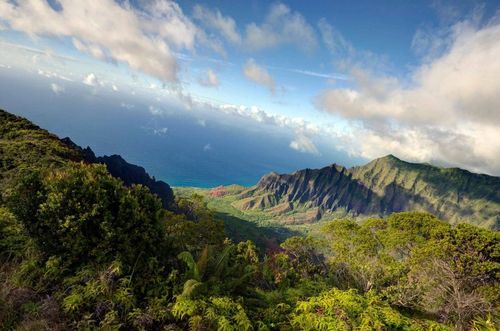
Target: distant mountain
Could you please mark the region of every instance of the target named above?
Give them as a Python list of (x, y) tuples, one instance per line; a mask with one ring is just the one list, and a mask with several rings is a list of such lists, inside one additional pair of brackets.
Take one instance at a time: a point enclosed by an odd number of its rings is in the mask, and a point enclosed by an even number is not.
[(293, 215), (292, 222), (311, 222), (321, 218), (324, 214), (341, 211), (354, 216), (367, 215), (384, 215), (394, 212), (414, 210), (427, 211), (452, 223), (467, 222), (494, 229), (500, 229), (500, 178), (471, 172), (456, 168), (442, 168), (431, 165), (405, 162), (392, 155), (388, 155), (361, 166), (349, 168), (334, 164), (320, 169), (304, 169), (291, 174), (283, 174), (271, 173), (261, 178), (257, 185), (241, 192), (233, 205), (241, 210), (262, 210), (275, 215)]
[(172, 210), (174, 206), (174, 197), (173, 192), (169, 185), (162, 181), (158, 181), (147, 173), (144, 168), (127, 162), (119, 155), (96, 157), (93, 151), (88, 147), (83, 149), (68, 138), (60, 139), (55, 135), (37, 126), (26, 119), (9, 113), (0, 109), (0, 199), (26, 171), (61, 167), (71, 161), (93, 163), (101, 163), (106, 165), (111, 175), (122, 180), (126, 185), (141, 184), (147, 187), (161, 199), (164, 208)]

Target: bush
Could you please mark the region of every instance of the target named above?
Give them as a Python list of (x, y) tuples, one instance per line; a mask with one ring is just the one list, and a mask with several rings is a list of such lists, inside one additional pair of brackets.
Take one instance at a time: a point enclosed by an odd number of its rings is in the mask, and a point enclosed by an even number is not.
[(40, 250), (47, 256), (57, 255), (63, 257), (68, 264), (84, 264), (89, 261), (106, 262), (119, 258), (127, 265), (133, 265), (139, 257), (145, 258), (157, 255), (164, 241), (164, 231), (162, 225), (162, 209), (160, 201), (142, 186), (124, 187), (120, 181), (110, 176), (103, 165), (92, 165), (76, 164), (44, 176), (39, 173), (34, 173), (24, 178), (13, 195), (10, 204), (12, 210), (31, 238), (35, 240)]

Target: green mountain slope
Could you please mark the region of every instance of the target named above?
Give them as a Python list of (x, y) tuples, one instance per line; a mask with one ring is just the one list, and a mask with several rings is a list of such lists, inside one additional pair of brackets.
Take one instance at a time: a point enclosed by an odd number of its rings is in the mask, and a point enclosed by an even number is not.
[(55, 135), (37, 126), (26, 119), (9, 113), (0, 109), (0, 197), (7, 195), (14, 185), (23, 174), (33, 170), (57, 169), (71, 162), (99, 163), (105, 164), (109, 172), (113, 177), (121, 179), (125, 185), (140, 184), (146, 186), (162, 200), (163, 207), (167, 209), (174, 209), (174, 198), (173, 191), (167, 183), (154, 179), (141, 167), (127, 162), (121, 156), (117, 155), (96, 157), (92, 150), (88, 147), (83, 149), (68, 138), (60, 139)]
[(390, 155), (372, 161), (365, 165), (349, 169), (335, 164), (321, 169), (307, 169), (298, 171), (292, 174), (280, 174), (272, 173), (265, 176), (253, 187), (239, 193), (233, 206), (241, 210), (257, 210), (282, 217), (287, 222), (304, 223), (316, 221), (331, 212), (343, 212), (352, 216), (369, 215), (385, 215), (394, 212), (414, 210), (430, 212), (452, 223), (468, 222), (485, 227), (496, 229), (500, 228), (500, 178), (481, 174), (476, 174), (457, 168), (441, 168), (426, 164), (410, 163)]
[(4, 111), (0, 109), (0, 188), (2, 195), (6, 194), (23, 173), (32, 170), (59, 168), (71, 161), (79, 161), (83, 160), (81, 154), (76, 150), (65, 144), (56, 136), (40, 128), (27, 120)]

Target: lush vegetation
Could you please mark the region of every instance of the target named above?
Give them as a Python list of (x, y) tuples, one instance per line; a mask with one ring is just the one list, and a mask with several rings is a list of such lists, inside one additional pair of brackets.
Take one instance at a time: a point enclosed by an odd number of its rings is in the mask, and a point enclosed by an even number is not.
[(1, 209), (0, 246), (2, 259), (0, 305), (0, 323), (4, 329), (66, 329), (70, 328), (137, 329), (249, 330), (294, 329), (310, 330), (393, 329), (407, 330), (488, 328), (494, 331), (499, 292), (498, 282), (500, 245), (498, 233), (468, 225), (451, 226), (427, 214), (413, 213), (394, 214), (387, 219), (372, 219), (359, 223), (348, 220), (336, 220), (324, 227), (324, 240), (307, 237), (290, 237), (279, 248), (262, 254), (251, 241), (234, 243), (226, 238), (222, 222), (216, 219), (199, 196), (178, 201), (178, 214), (162, 209), (160, 201), (142, 186), (125, 187), (121, 181), (110, 176), (104, 166), (74, 163), (57, 170), (32, 172), (21, 179)]
[(72, 161), (81, 161), (81, 154), (60, 141), (57, 137), (42, 129), (25, 119), (20, 117), (15, 116), (0, 109), (0, 201), (23, 175), (37, 169), (44, 169), (57, 168), (65, 165)]
[(240, 190), (223, 199), (233, 199), (232, 204), (235, 208), (247, 213), (257, 212), (283, 224), (307, 224), (344, 215), (359, 215), (363, 216), (386, 215), (395, 212), (414, 210), (430, 212), (453, 224), (468, 223), (495, 230), (500, 230), (500, 177), (477, 174), (457, 168), (441, 168), (427, 164), (409, 163), (389, 155), (372, 161), (365, 165), (348, 168), (337, 165), (332, 165), (319, 169), (303, 169), (290, 174), (271, 173), (263, 176), (255, 186)]
[(0, 330), (187, 330), (498, 330), (499, 324), (500, 233), (466, 224), (452, 226), (426, 213), (397, 213), (386, 218), (358, 221), (339, 219), (324, 224), (320, 236), (292, 236), (278, 244), (258, 246), (249, 240), (234, 242), (228, 239), (221, 213), (208, 207), (205, 198), (196, 194), (177, 197), (174, 212), (163, 209), (161, 201), (142, 185), (125, 186), (122, 181), (111, 176), (104, 165), (85, 164), (72, 159), (73, 151), (54, 137), (21, 121), (14, 130), (2, 128), (2, 137), (28, 132), (35, 137), (32, 151), (28, 140), (19, 141), (19, 148), (25, 148), (25, 153), (19, 154), (2, 138), (2, 199), (0, 203)]

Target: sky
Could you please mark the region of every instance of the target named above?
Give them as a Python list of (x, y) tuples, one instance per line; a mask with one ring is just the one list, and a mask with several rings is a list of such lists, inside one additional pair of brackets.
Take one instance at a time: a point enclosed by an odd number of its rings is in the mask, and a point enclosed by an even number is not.
[[(28, 0), (18, 1), (0, 0), (0, 107), (27, 117), (60, 135), (68, 135), (102, 153), (119, 152), (174, 183), (206, 186), (232, 182), (249, 184), (268, 170), (287, 171), (336, 163), (353, 166), (390, 153), (404, 160), (466, 169), (499, 176), (500, 170), (500, 1), (264, 1), (244, 1), (88, 0)], [(213, 169), (204, 175), (204, 180), (187, 182), (178, 178), (191, 176), (205, 167)], [(215, 175), (221, 169), (229, 175), (220, 178)], [(182, 174), (182, 167), (193, 167), (192, 172)], [(103, 125), (90, 128), (99, 121), (107, 121)], [(145, 145), (163, 147), (150, 150)], [(187, 147), (198, 150), (195, 156)]]

